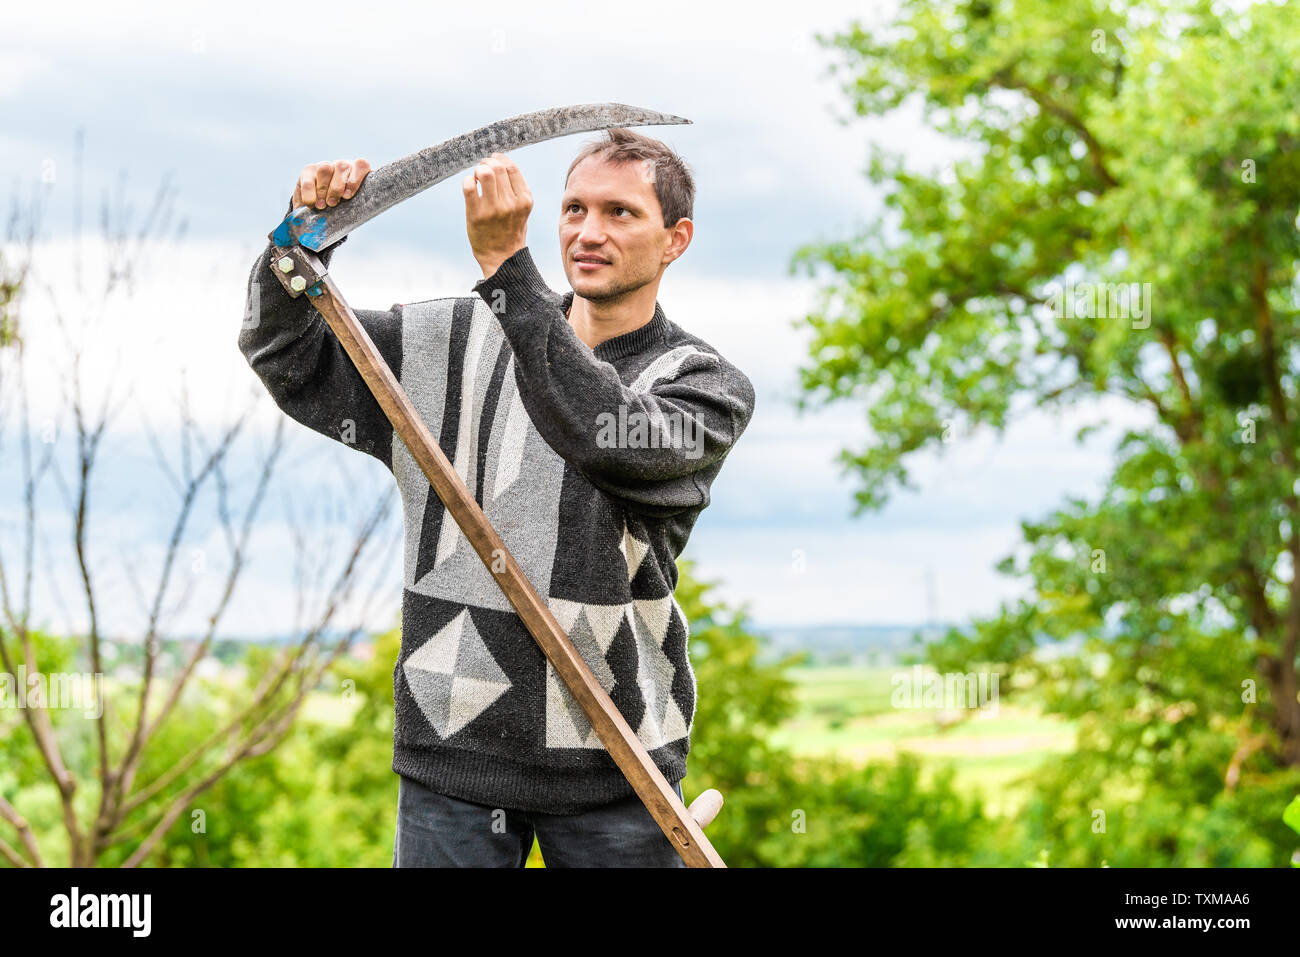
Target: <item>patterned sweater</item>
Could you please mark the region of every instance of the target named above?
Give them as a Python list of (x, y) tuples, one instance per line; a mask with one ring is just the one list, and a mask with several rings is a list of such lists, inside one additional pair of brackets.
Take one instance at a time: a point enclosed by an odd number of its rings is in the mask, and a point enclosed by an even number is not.
[[(477, 294), (396, 305), (385, 311), (354, 310), (428, 427), (530, 580), (670, 783), (684, 777), (698, 689), (688, 655), (688, 623), (674, 596), (679, 556), (724, 459), (751, 418), (755, 398), (750, 381), (706, 343), (675, 325), (657, 303), (650, 323), (589, 348), (565, 319), (574, 295), (548, 289), (525, 246), (472, 289)], [(309, 297), (290, 298), (269, 270), (270, 244), (253, 266), (240, 349), (281, 410), (300, 423), (379, 459), (400, 487), (405, 520), (401, 651), (394, 671), (395, 719), (393, 770), (440, 792), (488, 806), (561, 814), (577, 813), (634, 794), (579, 707), (444, 507)]]

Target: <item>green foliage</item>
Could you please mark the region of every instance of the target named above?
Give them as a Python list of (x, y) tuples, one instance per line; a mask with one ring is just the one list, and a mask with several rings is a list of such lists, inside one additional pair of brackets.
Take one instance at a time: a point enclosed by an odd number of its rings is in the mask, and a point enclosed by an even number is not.
[[(1300, 834), (1300, 795), (1292, 799), (1283, 814), (1283, 822)], [(1300, 847), (1292, 855), (1290, 864), (1294, 867), (1300, 867)]]
[(698, 793), (713, 786), (725, 795), (724, 807), (708, 830), (710, 840), (730, 866), (883, 866), (956, 861), (968, 853), (985, 831), (979, 802), (964, 802), (953, 787), (950, 772), (927, 782), (915, 758), (860, 767), (838, 760), (800, 759), (768, 743), (773, 731), (795, 713), (794, 684), (784, 672), (804, 659), (798, 654), (767, 665), (759, 663), (760, 640), (748, 631), (743, 610), (732, 610), (709, 598), (713, 584), (696, 580), (690, 562), (682, 562), (677, 597), (691, 624), (690, 649), (700, 691), (687, 776), (683, 785), (688, 805)]
[[(744, 615), (711, 598), (713, 584), (697, 581), (688, 562), (682, 562), (677, 597), (692, 626), (690, 649), (700, 691), (684, 793), (688, 803), (708, 787), (720, 788), (727, 800), (708, 835), (730, 866), (842, 866), (959, 863), (987, 830), (978, 802), (963, 799), (946, 773), (929, 780), (916, 759), (857, 768), (841, 761), (800, 759), (767, 743), (772, 732), (794, 712), (793, 684), (784, 672), (798, 657), (768, 664), (760, 663), (761, 641), (748, 630)], [(350, 695), (348, 719), (339, 724), (303, 719), (276, 751), (241, 764), (186, 811), (148, 862), (160, 866), (386, 866), (390, 865), (398, 780), (391, 770), (393, 720), (392, 669), (400, 644), (397, 630), (378, 637), (369, 661), (336, 666), (329, 687), (317, 692), (321, 702)], [(238, 692), (213, 690), (212, 700), (196, 701), (161, 744), (154, 763), (174, 761), (206, 731), (202, 713), (224, 713)], [(261, 673), (263, 649), (247, 649), (249, 673)], [(130, 850), (126, 847), (103, 863), (119, 863)]]
[[(398, 780), (391, 770), (393, 722), (392, 666), (401, 643), (397, 629), (375, 637), (372, 657), (365, 661), (347, 661), (333, 667), (328, 685), (318, 690), (317, 700), (342, 704), (352, 713), (342, 725), (302, 719), (283, 743), (269, 754), (240, 764), (195, 803), (170, 831), (166, 841), (149, 863), (160, 866), (242, 866), (387, 867), (391, 862)], [(193, 811), (203, 811), (203, 831), (195, 832)], [(264, 654), (264, 649), (252, 649), (247, 656), (252, 660)], [(249, 673), (262, 674), (262, 665), (249, 664)]]
[[(917, 97), (933, 128), (975, 151), (946, 175), (928, 175), (905, 166), (904, 155), (875, 150), (868, 176), (887, 190), (887, 220), (849, 240), (804, 246), (794, 256), (793, 268), (833, 273), (820, 309), (808, 317), (816, 361), (802, 371), (810, 400), (869, 396), (873, 442), (844, 459), (860, 480), (862, 507), (880, 507), (893, 482), (906, 482), (905, 455), (939, 443), (945, 425), (1006, 428), (1013, 397), (1024, 395), (1045, 407), (1102, 390), (1148, 403), (1152, 394), (1172, 419), (1192, 416), (1173, 376), (1153, 374), (1148, 365), (1172, 341), (1191, 383), (1215, 382), (1238, 398), (1259, 393), (1254, 311), (1246, 300), (1253, 267), (1265, 267), (1263, 295), (1276, 296), (1274, 338), (1287, 342), (1295, 314), (1287, 289), (1298, 252), (1294, 218), (1300, 191), (1295, 144), (1300, 122), (1291, 106), (1300, 86), (1300, 39), (1285, 8), (1261, 3), (1243, 20), (1191, 4), (1182, 36), (1170, 36), (1178, 4), (1083, 2), (1057, 6), (1022, 0), (983, 4), (977, 17), (967, 2), (914, 0), (880, 37), (856, 27), (822, 41), (843, 57), (834, 66), (858, 115), (878, 117)], [(1150, 328), (1137, 330), (1120, 318), (1044, 316), (1050, 290), (1072, 265), (1082, 280), (1153, 283), (1157, 297)], [(1236, 433), (1235, 405), (1217, 415), (1193, 393), (1206, 418), (1197, 425), (1204, 441), (1220, 441)], [(1260, 441), (1278, 445), (1297, 438), (1294, 419), (1274, 426)], [(1268, 448), (1253, 450), (1256, 473), (1269, 463)], [(1243, 183), (1244, 161), (1250, 159), (1254, 180)]]
[[(63, 864), (68, 859), (68, 841), (61, 827), (62, 815), (58, 792), (33, 741), (23, 711), (7, 700), (0, 712), (0, 793), (23, 814), (35, 833), (44, 837), (40, 845), (48, 860)], [(76, 766), (73, 762), (93, 760), (94, 748), (91, 722), (84, 720), (81, 712), (51, 708), (48, 712), (50, 722), (59, 739), (69, 766)], [(33, 629), (27, 633), (40, 673), (86, 671), (79, 660), (76, 641)], [(0, 628), (6, 647), (16, 652), (20, 646), (12, 632)], [(18, 687), (15, 674), (14, 691)]]
[[(1259, 3), (1239, 14), (1200, 2), (905, 1), (895, 22), (874, 36), (856, 26), (822, 42), (840, 55), (845, 92), (859, 116), (886, 116), (913, 97), (934, 130), (964, 145), (966, 157), (940, 173), (908, 167), (903, 156), (875, 150), (867, 175), (886, 190), (886, 221), (846, 240), (803, 247), (791, 265), (827, 279), (818, 309), (807, 317), (813, 360), (801, 373), (806, 402), (863, 402), (873, 435), (865, 448), (843, 452), (862, 510), (882, 507), (894, 487), (908, 487), (907, 457), (984, 426), (1002, 432), (1021, 408), (1050, 409), (1103, 393), (1144, 407), (1155, 424), (1124, 435), (1109, 484), (1096, 504), (1073, 498), (1044, 519), (1022, 523), (1028, 555), (998, 566), (1032, 585), (1031, 596), (970, 627), (952, 630), (927, 655), (939, 670), (968, 671), (979, 663), (1001, 663), (1006, 689), (1080, 721), (1079, 749), (1041, 772), (1012, 860), (1093, 866), (1281, 864), (1292, 848), (1277, 812), (1300, 775), (1300, 708), (1295, 697), (1297, 590), (1291, 583), (1300, 555), (1295, 383), (1300, 376), (1300, 308), (1291, 286), (1300, 261), (1296, 214), (1300, 201), (1300, 37), (1284, 4)], [(1043, 655), (1044, 645), (1081, 642), (1080, 653)], [(1112, 283), (1141, 298), (1110, 298)]]
[(929, 781), (918, 758), (904, 753), (895, 763), (872, 763), (860, 768), (832, 759), (810, 763), (799, 768), (806, 776), (789, 798), (800, 802), (787, 810), (784, 820), (755, 835), (759, 860), (766, 866), (796, 867), (891, 866), (950, 866), (967, 863), (980, 840), (987, 839), (989, 828), (979, 801), (963, 797), (952, 782), (952, 769), (943, 769)]
[[(688, 802), (709, 786), (722, 789), (727, 801), (708, 834), (730, 866), (802, 867), (1016, 865), (1042, 866), (1258, 864), (1273, 862), (1283, 836), (1257, 833), (1248, 823), (1271, 815), (1276, 827), (1282, 785), (1240, 787), (1234, 796), (1215, 795), (1222, 745), (1209, 733), (1163, 744), (1134, 730), (1120, 741), (1085, 735), (1085, 748), (1044, 772), (1038, 793), (1017, 820), (988, 820), (979, 802), (955, 784), (952, 768), (935, 767), (911, 755), (858, 767), (837, 759), (800, 758), (769, 744), (773, 731), (794, 714), (793, 683), (785, 673), (797, 658), (762, 664), (762, 642), (749, 631), (744, 615), (711, 598), (712, 584), (698, 581), (684, 561), (677, 597), (692, 624), (691, 654), (700, 689), (685, 791)], [(291, 735), (268, 755), (242, 763), (186, 809), (146, 863), (151, 866), (389, 866), (398, 783), (390, 768), (393, 725), (392, 668), (401, 642), (395, 629), (375, 638), (371, 658), (338, 663)], [(246, 681), (227, 677), (198, 684), (152, 745), (140, 778), (148, 783), (181, 759), (246, 700)], [(0, 735), (0, 790), (33, 821), (44, 849), (53, 856), (61, 833), (57, 797), (39, 784), (42, 770), (23, 733)], [(1150, 777), (1165, 780), (1168, 789), (1139, 799), (1095, 751), (1122, 747), (1129, 763), (1146, 761)], [(76, 668), (73, 642), (38, 635), (39, 658), (50, 670)], [(269, 649), (245, 647), (240, 664), (252, 675), (264, 674)], [(1105, 795), (1108, 831), (1100, 836), (1090, 830), (1098, 795)], [(120, 865), (136, 846), (128, 841), (103, 855), (100, 865)], [(1174, 795), (1210, 795), (1192, 814)], [(54, 713), (74, 735), (91, 723)], [(89, 740), (77, 767), (94, 767)], [(1064, 674), (1056, 675), (1065, 696), (1070, 684)]]
[(22, 344), (18, 324), (18, 305), (27, 270), (27, 264), (16, 265), (5, 259), (3, 250), (0, 250), (0, 349), (10, 346)]

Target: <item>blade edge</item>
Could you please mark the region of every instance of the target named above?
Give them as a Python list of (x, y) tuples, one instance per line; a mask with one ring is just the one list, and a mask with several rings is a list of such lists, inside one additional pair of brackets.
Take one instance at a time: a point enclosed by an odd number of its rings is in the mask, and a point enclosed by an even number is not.
[(303, 246), (317, 252), (333, 245), (360, 226), (394, 206), (464, 170), (470, 169), (492, 153), (509, 151), (567, 135), (621, 127), (690, 124), (690, 119), (617, 103), (597, 103), (551, 108), (507, 118), (426, 148), (373, 170), (353, 197), (338, 206), (321, 211), (304, 205), (293, 210), (275, 234), (287, 239), (285, 232)]

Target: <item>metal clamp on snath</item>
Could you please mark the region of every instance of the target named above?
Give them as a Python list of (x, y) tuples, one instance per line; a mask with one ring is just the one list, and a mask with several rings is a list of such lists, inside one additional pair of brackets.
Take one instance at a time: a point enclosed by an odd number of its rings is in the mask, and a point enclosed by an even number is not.
[(290, 296), (296, 298), (304, 293), (310, 297), (320, 296), (323, 290), (322, 284), (327, 274), (327, 270), (315, 253), (296, 245), (284, 247), (275, 245), (270, 265), (271, 269)]

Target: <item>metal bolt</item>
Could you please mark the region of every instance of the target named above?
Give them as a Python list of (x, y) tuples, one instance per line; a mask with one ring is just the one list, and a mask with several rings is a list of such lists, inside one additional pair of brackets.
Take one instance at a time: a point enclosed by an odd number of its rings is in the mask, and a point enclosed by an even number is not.
[(301, 292), (306, 288), (307, 284), (306, 279), (301, 276), (294, 276), (290, 281), (290, 286), (293, 291), (297, 292)]
[(292, 272), (294, 268), (294, 262), (292, 258), (288, 256), (285, 256), (278, 260), (277, 265), (281, 272), (286, 273)]

